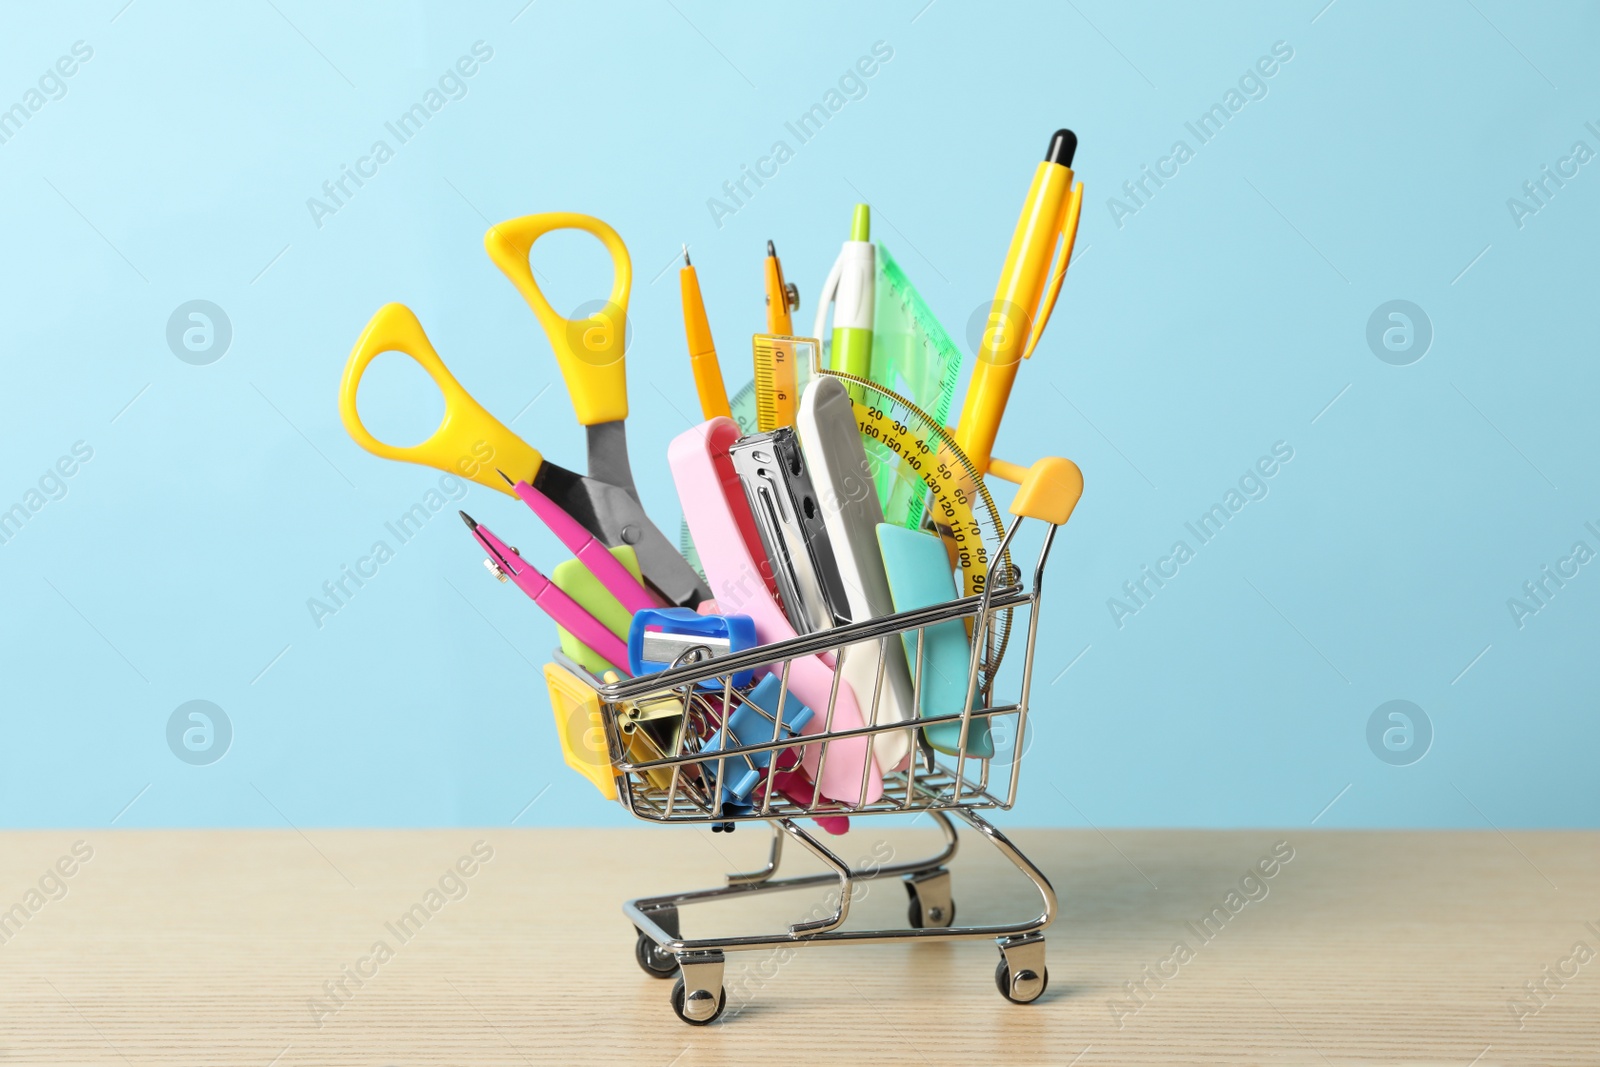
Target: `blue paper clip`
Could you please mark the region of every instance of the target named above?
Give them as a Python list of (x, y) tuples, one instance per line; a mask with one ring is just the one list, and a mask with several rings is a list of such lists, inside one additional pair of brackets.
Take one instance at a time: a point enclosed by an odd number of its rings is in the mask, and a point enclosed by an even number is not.
[[(742, 698), (743, 703), (728, 716), (726, 730), (719, 730), (710, 737), (702, 751), (709, 753), (722, 751), (724, 734), (730, 737), (729, 747), (755, 744), (773, 740), (773, 722), (778, 705), (780, 683), (777, 676), (769, 674), (749, 693)], [(732, 757), (735, 767), (730, 767), (724, 777), (723, 804), (735, 810), (746, 810), (745, 802), (761, 779), (761, 771), (768, 768), (774, 749)], [(779, 739), (795, 738), (814, 716), (813, 710), (801, 702), (790, 692), (784, 701)]]

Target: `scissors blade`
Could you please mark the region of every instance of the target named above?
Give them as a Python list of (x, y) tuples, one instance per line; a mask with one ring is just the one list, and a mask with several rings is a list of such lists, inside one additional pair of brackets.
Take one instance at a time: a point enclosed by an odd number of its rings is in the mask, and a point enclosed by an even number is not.
[(712, 595), (702, 579), (648, 517), (640, 503), (625, 488), (590, 477), (582, 476), (546, 460), (531, 483), (605, 544), (614, 547), (626, 544), (634, 548), (643, 577), (670, 604), (692, 608)]
[(590, 478), (622, 489), (637, 502), (638, 498), (628, 453), (624, 422), (620, 419), (587, 426), (588, 465)]

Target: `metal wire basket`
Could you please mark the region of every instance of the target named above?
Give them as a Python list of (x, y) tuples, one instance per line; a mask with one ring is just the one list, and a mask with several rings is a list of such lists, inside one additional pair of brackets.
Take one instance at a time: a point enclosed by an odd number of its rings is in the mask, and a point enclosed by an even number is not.
[[(623, 911), (638, 930), (636, 957), (647, 974), (676, 980), (671, 1003), (682, 1020), (701, 1026), (720, 1018), (726, 1006), (723, 972), (727, 951), (771, 949), (800, 942), (865, 942), (994, 938), (1001, 953), (995, 979), (1002, 995), (1021, 1004), (1038, 999), (1047, 985), (1043, 932), (1056, 915), (1056, 896), (1046, 876), (978, 812), (1015, 804), (1027, 726), (1043, 579), (1054, 537), (1082, 488), (1076, 468), (1065, 460), (1044, 460), (1033, 468), (1056, 483), (1073, 482), (1070, 504), (1035, 508), (1026, 482), (1011, 510), (1016, 516), (991, 559), (1003, 562), (983, 593), (713, 658), (706, 646), (687, 646), (664, 672), (607, 683), (574, 669), (584, 684), (557, 695), (557, 716), (587, 724), (592, 777), (635, 817), (653, 823), (708, 824), (716, 831), (759, 819), (773, 830), (769, 860), (761, 871), (730, 874), (722, 887), (626, 901)], [(1029, 920), (1000, 925), (956, 926), (948, 863), (958, 848), (952, 813), (997, 848), (1035, 886), (1043, 907)], [(972, 640), (963, 713), (883, 723), (877, 717), (890, 642), (904, 641), (913, 681), (912, 707), (918, 707), (927, 668), (924, 652), (930, 627), (953, 624), (968, 628)], [(680, 907), (753, 893), (814, 887), (833, 882), (832, 915), (795, 923), (771, 935), (687, 938), (680, 934)], [(854, 869), (800, 823), (810, 818), (839, 833), (834, 820), (926, 811), (943, 832), (944, 845), (935, 855), (908, 862)], [(830, 701), (798, 731), (789, 723), (789, 667), (797, 658), (821, 654), (834, 660), (875, 648), (877, 682), (870, 700), (858, 693), (867, 726), (836, 730), (832, 719), (840, 671)], [(821, 779), (831, 747), (866, 742), (869, 756), (880, 738), (895, 731), (912, 731), (916, 742), (901, 766), (881, 771), (868, 757), (855, 803), (822, 795)], [(907, 929), (843, 930), (857, 881), (902, 877), (911, 900)], [(1009, 562), (1008, 551), (1027, 513), (1049, 522), (1029, 589)], [(785, 837), (797, 842), (829, 868), (826, 874), (776, 878)], [(1002, 648), (994, 636), (1025, 625), (1018, 672), (1001, 675)], [(776, 698), (757, 699), (735, 680), (749, 671), (777, 678)], [(936, 752), (925, 728), (959, 723), (956, 743)], [(870, 776), (881, 774), (882, 792), (868, 789)], [(795, 770), (807, 761), (812, 772), (807, 778)]]

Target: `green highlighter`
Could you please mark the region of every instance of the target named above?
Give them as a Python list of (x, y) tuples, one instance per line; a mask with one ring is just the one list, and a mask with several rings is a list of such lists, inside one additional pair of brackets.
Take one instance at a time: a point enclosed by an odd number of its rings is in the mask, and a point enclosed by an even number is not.
[[(579, 559), (568, 559), (554, 567), (550, 575), (553, 584), (569, 596), (605, 627), (625, 642), (628, 637), (632, 614), (601, 583)], [(626, 671), (627, 664), (613, 664), (601, 657), (567, 630), (557, 626), (562, 653), (596, 675), (615, 669)], [(623, 545), (608, 550), (637, 579), (642, 577), (635, 551), (631, 546)]]
[[(943, 604), (958, 597), (953, 571), (941, 537), (884, 522), (875, 527), (895, 613)], [(922, 718), (962, 713), (968, 686), (971, 646), (963, 620), (953, 619), (923, 628), (921, 675), (918, 681), (919, 712)], [(958, 755), (962, 724), (958, 720), (923, 728), (929, 744), (945, 754)], [(969, 757), (990, 758), (995, 754), (987, 717), (969, 720), (966, 751)], [(915, 631), (902, 635), (907, 658), (916, 679), (918, 650)]]
[[(865, 203), (855, 205), (850, 238), (844, 244), (826, 280), (818, 303), (813, 335), (820, 339), (825, 325), (829, 303), (834, 305), (834, 325), (829, 365), (832, 370), (866, 378), (871, 375), (872, 361), (875, 267), (874, 247), (870, 239), (870, 207)], [(860, 387), (852, 387), (851, 394), (859, 399)]]

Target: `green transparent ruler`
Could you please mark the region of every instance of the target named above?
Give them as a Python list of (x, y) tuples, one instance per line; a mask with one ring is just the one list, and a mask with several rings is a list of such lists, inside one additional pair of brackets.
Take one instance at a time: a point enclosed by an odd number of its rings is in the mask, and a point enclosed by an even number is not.
[[(942, 426), (947, 425), (964, 356), (881, 240), (876, 245), (876, 275), (871, 380), (890, 392), (908, 400)], [(913, 529), (921, 527), (927, 493), (921, 478), (905, 468), (905, 458), (888, 450), (882, 443), (868, 439), (864, 444), (878, 471), (877, 486), (887, 522)]]

